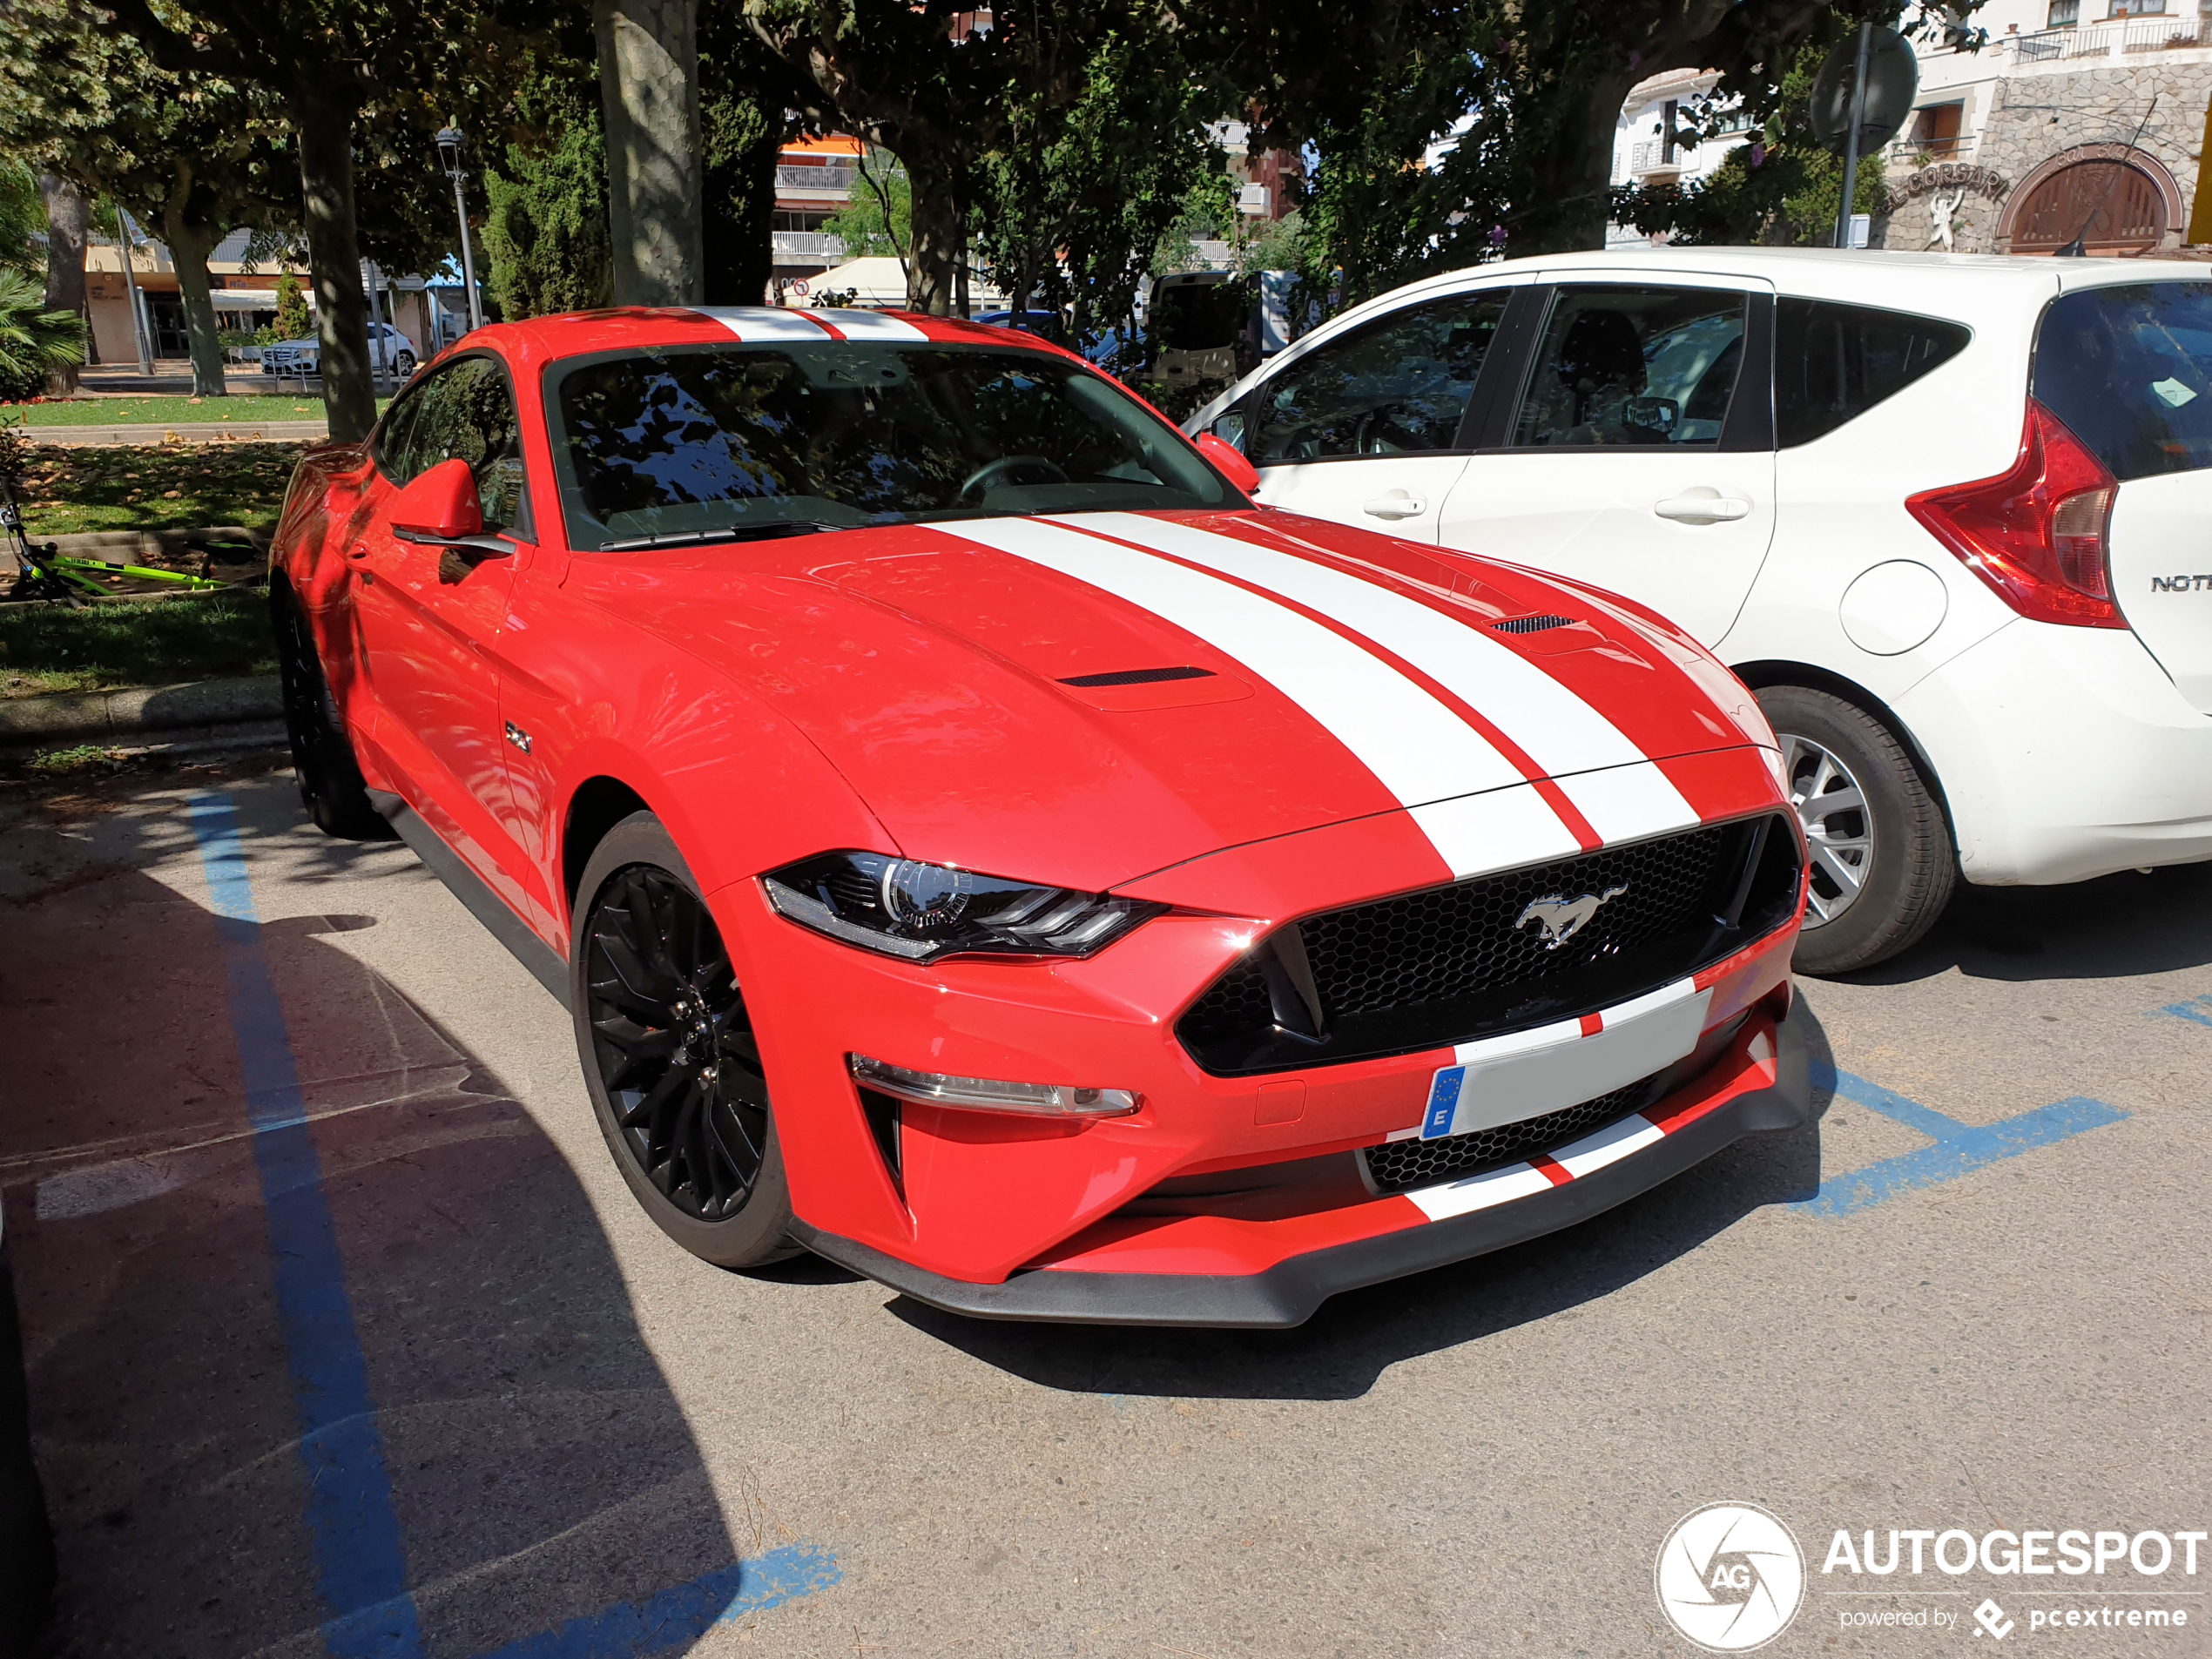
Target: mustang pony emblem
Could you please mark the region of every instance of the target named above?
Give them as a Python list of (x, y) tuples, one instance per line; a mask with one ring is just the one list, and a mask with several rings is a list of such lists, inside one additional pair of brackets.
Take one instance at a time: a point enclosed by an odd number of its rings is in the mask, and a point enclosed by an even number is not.
[(1628, 892), (1626, 885), (1612, 887), (1601, 894), (1587, 894), (1571, 899), (1563, 895), (1548, 896), (1528, 903), (1515, 921), (1515, 930), (1524, 928), (1533, 921), (1541, 928), (1547, 951), (1557, 949), (1583, 928), (1603, 904)]

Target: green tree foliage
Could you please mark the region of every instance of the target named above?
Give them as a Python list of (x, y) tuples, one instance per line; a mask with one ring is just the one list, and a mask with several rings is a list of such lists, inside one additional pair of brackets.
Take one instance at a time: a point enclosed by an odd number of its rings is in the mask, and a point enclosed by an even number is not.
[(0, 268), (24, 271), (43, 270), (44, 258), (32, 239), (45, 229), (46, 213), (35, 172), (20, 159), (0, 157)]
[[(1715, 172), (1689, 185), (1626, 185), (1614, 191), (1613, 219), (1645, 234), (1664, 233), (1676, 244), (1692, 246), (1768, 244), (1832, 246), (1839, 213), (1844, 161), (1814, 138), (1810, 118), (1811, 87), (1821, 61), (1831, 45), (1851, 32), (1846, 20), (1833, 17), (1796, 55), (1774, 93), (1774, 108), (1757, 136), (1732, 149)], [(1871, 215), (1879, 211), (1886, 192), (1878, 157), (1863, 158), (1856, 179), (1854, 211)], [(1687, 112), (1677, 132), (1678, 141), (1693, 142), (1714, 127), (1728, 105), (1717, 98)]]
[(773, 266), (771, 235), (778, 151), (804, 125), (789, 114), (806, 90), (748, 25), (742, 6), (726, 0), (703, 9), (699, 31), (705, 301), (711, 305), (759, 304), (765, 299)]
[(0, 401), (17, 401), (41, 394), (51, 372), (84, 361), (84, 320), (73, 313), (50, 311), (44, 307), (42, 280), (23, 266), (0, 266)]
[(300, 179), (300, 208), (315, 290), (326, 402), (333, 436), (348, 440), (366, 435), (376, 414), (361, 273), (363, 201), (383, 217), (367, 246), (396, 266), (433, 220), (428, 205), (434, 164), (428, 135), (457, 113), (482, 141), (512, 118), (512, 99), (528, 70), (545, 10), (520, 0), (110, 0), (103, 6), (161, 67), (181, 77), (212, 77), (266, 94), (280, 111)]
[(887, 152), (870, 148), (859, 158), (846, 206), (829, 216), (823, 226), (824, 233), (840, 238), (848, 258), (896, 257), (904, 264), (912, 241), (912, 200), (910, 181), (905, 168)]
[(286, 273), (279, 276), (275, 289), (278, 302), (274, 327), (277, 341), (292, 341), (305, 337), (310, 330), (311, 323), (301, 286), (297, 278)]
[(1085, 345), (1133, 317), (1137, 293), (1163, 238), (1187, 216), (1193, 192), (1204, 179), (1223, 179), (1221, 153), (1204, 128), (1213, 95), (1181, 60), (1172, 36), (1133, 11), (1090, 40), (1082, 58), (1073, 57), (1076, 42), (1017, 44), (1017, 59), (1066, 53), (1075, 91), (1069, 95), (1041, 67), (1008, 87), (999, 141), (980, 158), (974, 204), (983, 262), (1000, 287), (1017, 296), (1039, 294), (1047, 308), (1069, 315), (1076, 340)]
[(539, 132), (506, 147), (503, 162), (483, 172), (486, 206), (483, 240), (489, 265), (487, 285), (502, 316), (512, 320), (608, 305), (612, 296), (605, 149), (594, 79), (588, 62), (554, 60), (541, 67), (518, 101)]

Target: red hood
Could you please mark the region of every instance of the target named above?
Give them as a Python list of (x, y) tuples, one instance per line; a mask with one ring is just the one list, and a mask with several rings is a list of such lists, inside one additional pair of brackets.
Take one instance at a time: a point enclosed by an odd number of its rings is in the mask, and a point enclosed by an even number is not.
[[(732, 675), (810, 734), (909, 856), (1096, 891), (1229, 846), (1546, 778), (1610, 772), (1748, 740), (1711, 695), (1734, 684), (1683, 637), (1642, 617), (1527, 572), (1287, 514), (1247, 511), (901, 526), (578, 563), (569, 584)], [(1538, 786), (1573, 827), (1575, 790)], [(1599, 822), (1595, 840), (1624, 839)]]

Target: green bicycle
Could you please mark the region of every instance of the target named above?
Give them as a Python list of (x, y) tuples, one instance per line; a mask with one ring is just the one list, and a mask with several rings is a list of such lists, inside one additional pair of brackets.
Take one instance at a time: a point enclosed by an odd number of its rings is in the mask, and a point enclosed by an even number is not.
[[(206, 576), (60, 554), (57, 543), (34, 543), (25, 535), (19, 509), (10, 493), (0, 489), (0, 532), (4, 532), (17, 563), (17, 575), (6, 597), (9, 601), (44, 600), (82, 604), (88, 597), (113, 598), (106, 582), (119, 577), (185, 590), (221, 590), (235, 585)], [(192, 537), (184, 543), (188, 550), (199, 552), (210, 562), (214, 552), (235, 550), (239, 544)]]

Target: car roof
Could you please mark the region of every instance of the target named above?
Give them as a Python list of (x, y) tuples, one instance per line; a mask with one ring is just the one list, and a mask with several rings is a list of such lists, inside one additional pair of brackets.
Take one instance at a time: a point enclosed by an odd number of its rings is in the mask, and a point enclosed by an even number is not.
[(765, 307), (625, 307), (556, 314), (489, 327), (465, 335), (458, 346), (495, 346), (519, 367), (533, 368), (580, 354), (674, 345), (802, 343), (814, 345), (940, 342), (976, 344), (1063, 356), (1071, 355), (1035, 335), (964, 320), (905, 312), (836, 308), (810, 309)]

